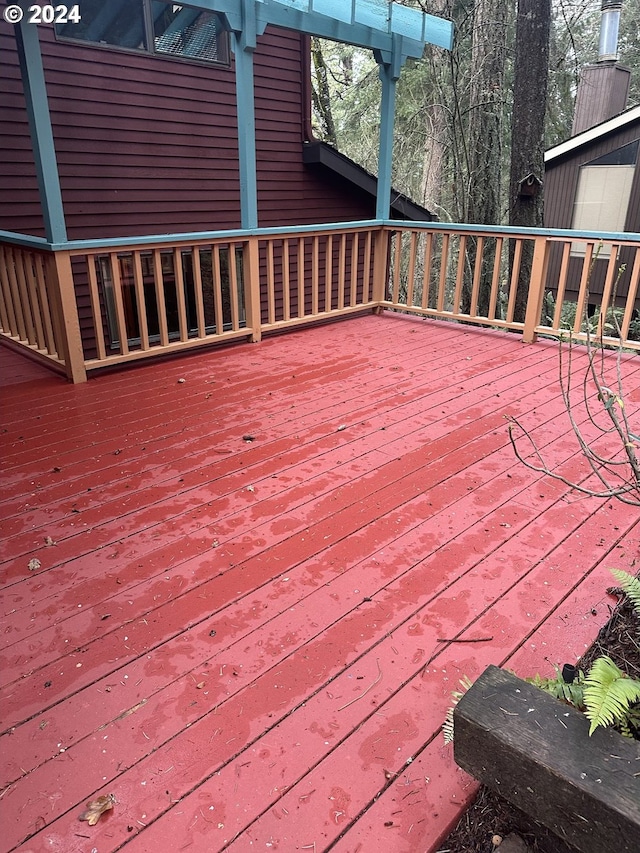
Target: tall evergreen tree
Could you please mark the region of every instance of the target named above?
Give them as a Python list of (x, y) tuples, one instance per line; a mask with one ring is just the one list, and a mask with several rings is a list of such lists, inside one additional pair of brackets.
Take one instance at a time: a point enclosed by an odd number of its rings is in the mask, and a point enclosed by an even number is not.
[[(541, 189), (525, 195), (521, 190), (523, 180), (530, 176), (542, 186), (544, 171), (544, 138), (549, 58), (549, 45), (551, 21), (551, 0), (518, 0), (516, 30), (509, 196), (509, 224), (518, 227), (538, 227), (543, 225), (543, 194)], [(528, 293), (525, 284), (529, 279), (532, 260), (532, 249), (528, 244), (521, 258), (520, 284), (517, 290), (514, 319), (518, 321), (524, 321)]]

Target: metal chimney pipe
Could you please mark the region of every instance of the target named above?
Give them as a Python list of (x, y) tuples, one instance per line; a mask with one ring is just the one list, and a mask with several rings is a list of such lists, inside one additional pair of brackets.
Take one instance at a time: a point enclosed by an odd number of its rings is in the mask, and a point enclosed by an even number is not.
[(618, 37), (622, 0), (602, 0), (601, 11), (602, 12), (600, 33), (598, 62), (611, 61), (616, 61), (618, 57)]

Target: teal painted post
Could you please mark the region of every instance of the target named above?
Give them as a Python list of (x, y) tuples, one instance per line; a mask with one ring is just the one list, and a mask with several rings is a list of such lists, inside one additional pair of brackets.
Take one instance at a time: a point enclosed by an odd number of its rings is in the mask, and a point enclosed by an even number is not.
[(393, 152), (394, 122), (397, 76), (392, 64), (380, 64), (379, 75), (382, 82), (381, 116), (380, 123), (378, 175), (376, 207), (376, 218), (380, 220), (388, 219), (390, 214), (391, 192), (391, 176)]
[(235, 32), (231, 33), (235, 60), (239, 165), (241, 213), (241, 228), (246, 229), (255, 229), (258, 225), (256, 144), (255, 139), (255, 119), (253, 54), (256, 44), (255, 6), (252, 0), (243, 0), (243, 32), (239, 34)]
[(41, 55), (36, 25), (26, 23), (26, 17), (16, 27), (16, 38), (36, 170), (47, 240), (52, 243), (64, 243), (67, 238), (61, 190)]

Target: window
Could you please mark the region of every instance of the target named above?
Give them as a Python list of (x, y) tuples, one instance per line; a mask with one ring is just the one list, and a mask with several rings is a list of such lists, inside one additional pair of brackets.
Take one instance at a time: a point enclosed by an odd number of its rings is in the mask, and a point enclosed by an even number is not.
[[(600, 232), (623, 232), (625, 226), (639, 143), (635, 141), (592, 161), (581, 167), (574, 206), (572, 228), (576, 230), (584, 230)], [(571, 255), (584, 257), (587, 243), (577, 241), (572, 244)], [(610, 254), (610, 247), (602, 246), (598, 253), (598, 258), (607, 259)]]
[(229, 64), (228, 41), (219, 15), (178, 4), (145, 0), (83, 0), (81, 22), (55, 25), (56, 35), (60, 38), (134, 51), (149, 52), (171, 57), (198, 61)]

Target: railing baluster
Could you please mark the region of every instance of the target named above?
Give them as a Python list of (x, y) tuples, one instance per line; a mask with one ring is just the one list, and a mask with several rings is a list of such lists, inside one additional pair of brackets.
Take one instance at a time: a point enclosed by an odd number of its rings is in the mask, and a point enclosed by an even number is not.
[(422, 283), (422, 294), (421, 305), (422, 309), (427, 309), (429, 306), (431, 284), (432, 266), (433, 240), (433, 236), (432, 232), (428, 232), (425, 236), (424, 261)]
[(233, 331), (237, 331), (240, 326), (240, 321), (238, 297), (238, 283), (236, 253), (236, 247), (234, 243), (229, 243), (228, 250), (229, 284), (231, 308), (231, 323)]
[(568, 278), (571, 247), (571, 242), (564, 243), (558, 283), (556, 294), (556, 305), (553, 320), (553, 326), (554, 330), (559, 330), (561, 320), (564, 297)]
[[(618, 255), (619, 246), (613, 243), (611, 250), (601, 300), (600, 310), (596, 334), (599, 338), (605, 333), (606, 317), (613, 294), (614, 285), (616, 281), (618, 263), (617, 259)], [(615, 301), (612, 307), (615, 308)]]
[(88, 254), (86, 258), (91, 306), (96, 348), (99, 360), (106, 360), (106, 349), (105, 345), (99, 291), (95, 266), (96, 260), (96, 256)]
[(312, 239), (312, 262), (311, 276), (312, 302), (312, 315), (318, 315), (319, 311), (319, 237), (315, 234)]
[(355, 307), (357, 303), (357, 287), (359, 252), (359, 235), (357, 231), (352, 235), (351, 258), (351, 271), (349, 289), (349, 303), (350, 307)]
[(269, 325), (275, 323), (275, 287), (273, 240), (268, 238), (266, 244), (266, 269), (267, 291), (267, 316)]
[(8, 288), (11, 298), (11, 304), (13, 309), (14, 319), (12, 326), (13, 334), (23, 340), (27, 340), (26, 327), (24, 316), (22, 302), (20, 294), (16, 271), (15, 256), (17, 249), (12, 249), (9, 253), (7, 268), (8, 282), (9, 286)]
[(523, 238), (516, 238), (515, 242), (512, 272), (510, 280), (509, 292), (506, 316), (507, 323), (513, 322), (516, 298), (519, 282), (523, 243)]
[(284, 238), (282, 247), (283, 255), (282, 261), (283, 295), (283, 320), (288, 321), (291, 317), (290, 294), (290, 270), (289, 247), (289, 240)]
[(197, 245), (192, 248), (192, 262), (195, 298), (198, 337), (204, 339), (206, 335), (206, 327), (204, 305), (203, 287), (201, 269), (201, 260), (200, 249)]
[(459, 249), (455, 288), (453, 300), (452, 312), (456, 315), (461, 314), (461, 307), (462, 291), (464, 279), (464, 274), (466, 263), (466, 250), (467, 238), (465, 234), (461, 234), (459, 240)]
[(37, 282), (40, 303), (42, 307), (43, 324), (44, 346), (50, 356), (58, 359), (59, 356), (51, 319), (51, 314), (48, 294), (46, 284), (43, 256), (37, 252), (35, 259)]
[(504, 238), (499, 236), (496, 240), (494, 260), (488, 312), (488, 319), (493, 320), (496, 318), (496, 312), (498, 300), (502, 262), (502, 256), (504, 249)]
[(333, 306), (333, 235), (329, 234), (326, 239), (325, 258), (325, 306), (324, 311), (327, 313), (331, 311)]
[(407, 291), (406, 304), (409, 306), (413, 306), (414, 298), (415, 278), (417, 247), (417, 233), (413, 229), (410, 233), (409, 256), (407, 279)]
[(298, 312), (297, 316), (302, 319), (305, 315), (305, 261), (304, 254), (305, 248), (303, 235), (298, 238), (297, 264), (298, 276)]
[(623, 341), (628, 337), (631, 320), (635, 309), (635, 303), (638, 292), (640, 277), (640, 247), (636, 247), (631, 275), (623, 319), (621, 327), (621, 335)]
[(178, 318), (180, 340), (183, 342), (187, 341), (189, 336), (186, 310), (185, 287), (182, 260), (182, 250), (174, 247), (173, 256), (175, 283), (177, 300)]
[(470, 304), (470, 315), (474, 317), (477, 316), (478, 310), (479, 293), (482, 273), (484, 244), (484, 238), (480, 235), (477, 239), (473, 273), (472, 288)]
[(138, 322), (139, 326), (141, 347), (142, 351), (148, 351), (150, 347), (147, 310), (141, 259), (139, 250), (133, 251), (133, 266), (134, 284), (136, 296)]
[(129, 352), (128, 337), (124, 308), (119, 256), (115, 253), (110, 253), (111, 272), (112, 276), (116, 314), (116, 320), (120, 350), (121, 354), (125, 355)]
[(222, 280), (220, 250), (220, 245), (216, 243), (212, 247), (212, 270), (215, 318), (216, 326), (216, 334), (222, 335), (224, 330), (224, 315), (222, 297)]
[(162, 347), (167, 347), (169, 343), (169, 339), (165, 297), (161, 253), (159, 249), (155, 249), (153, 253), (154, 278), (159, 327), (160, 343)]
[(372, 234), (370, 229), (366, 231), (364, 254), (363, 289), (362, 294), (363, 302), (368, 303), (371, 298), (371, 270)]
[(394, 256), (392, 287), (392, 300), (394, 304), (398, 304), (400, 300), (401, 274), (401, 265), (403, 249), (403, 230), (396, 230), (393, 236)]
[(589, 280), (591, 273), (594, 242), (587, 242), (585, 253), (583, 260), (582, 271), (577, 302), (576, 305), (576, 311), (573, 328), (573, 332), (576, 334), (580, 332), (586, 304), (587, 300)]
[(345, 267), (346, 245), (346, 236), (343, 232), (340, 236), (338, 262), (338, 310), (342, 310), (344, 308), (345, 300)]
[(437, 300), (437, 311), (441, 313), (444, 309), (446, 290), (446, 282), (449, 254), (450, 234), (445, 232), (442, 236), (442, 242), (438, 291)]

